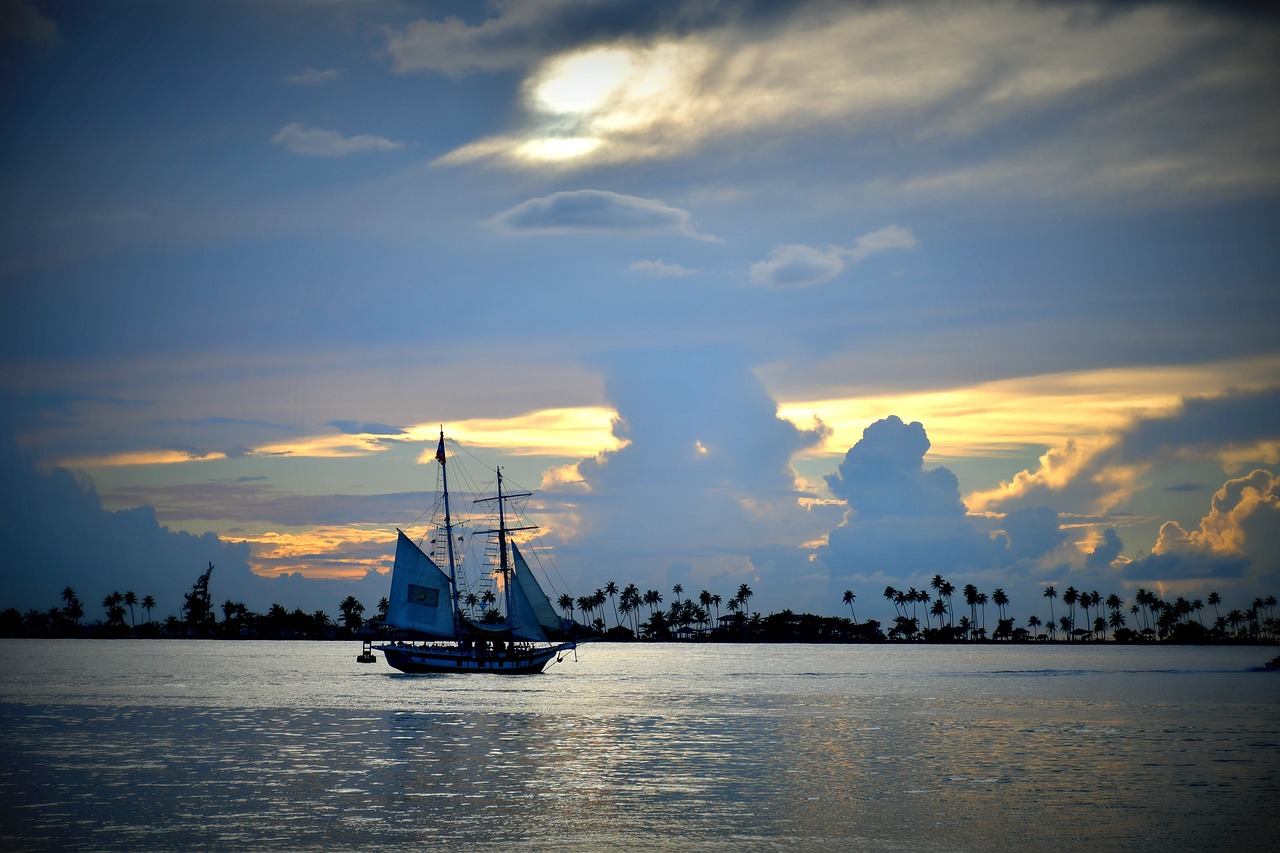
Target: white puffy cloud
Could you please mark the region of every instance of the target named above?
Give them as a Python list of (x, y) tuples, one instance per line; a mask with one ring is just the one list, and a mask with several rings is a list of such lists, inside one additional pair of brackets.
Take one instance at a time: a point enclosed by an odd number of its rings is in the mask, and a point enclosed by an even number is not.
[(489, 224), (506, 232), (554, 234), (587, 233), (629, 235), (677, 234), (705, 240), (712, 239), (699, 234), (692, 228), (690, 213), (657, 200), (599, 190), (579, 190), (560, 192), (526, 201), (494, 217)]
[(358, 135), (347, 138), (335, 131), (306, 127), (300, 123), (291, 123), (280, 130), (272, 137), (272, 142), (282, 146), (293, 153), (307, 156), (338, 157), (369, 151), (390, 151), (403, 149), (403, 143), (372, 135)]
[(775, 288), (808, 287), (830, 280), (844, 271), (848, 263), (858, 263), (875, 253), (891, 249), (911, 249), (919, 244), (910, 230), (891, 225), (857, 238), (852, 248), (830, 246), (819, 248), (803, 245), (785, 245), (774, 248), (768, 259), (757, 262), (751, 266), (749, 274), (753, 283)]

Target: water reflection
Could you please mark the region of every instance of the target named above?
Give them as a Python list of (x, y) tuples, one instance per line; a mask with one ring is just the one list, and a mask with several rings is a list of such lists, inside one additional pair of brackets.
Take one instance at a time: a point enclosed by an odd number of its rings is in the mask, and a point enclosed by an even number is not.
[[(515, 679), (490, 676), (401, 677), (337, 660), (313, 661), (314, 645), (289, 646), (263, 679), (238, 668), (252, 648), (217, 643), (185, 661), (150, 660), (150, 667), (92, 681), (78, 668), (21, 684), (4, 680), (0, 706), (0, 845), (7, 849), (173, 849), (181, 847), (525, 849), (580, 848), (986, 850), (1042, 843), (1069, 849), (1117, 849), (1139, 838), (1150, 848), (1231, 849), (1258, 837), (1280, 792), (1280, 678), (1205, 669), (1155, 673), (1115, 661), (1112, 672), (1000, 656), (999, 668), (979, 669), (973, 656), (905, 665), (828, 650), (699, 653), (676, 660), (612, 650), (561, 677)], [(198, 687), (182, 687), (172, 671), (193, 672), (200, 665), (209, 675)]]

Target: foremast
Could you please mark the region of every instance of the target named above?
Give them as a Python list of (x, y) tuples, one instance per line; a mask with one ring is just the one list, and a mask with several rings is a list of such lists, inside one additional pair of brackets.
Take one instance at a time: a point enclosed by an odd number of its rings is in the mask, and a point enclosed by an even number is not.
[(450, 509), (443, 427), (441, 427), (438, 447), (436, 457), (441, 466), (443, 507), (444, 511), (444, 527), (446, 535), (447, 556), (453, 620), (454, 637), (462, 637), (462, 629), (461, 602), (457, 577), (453, 531)]

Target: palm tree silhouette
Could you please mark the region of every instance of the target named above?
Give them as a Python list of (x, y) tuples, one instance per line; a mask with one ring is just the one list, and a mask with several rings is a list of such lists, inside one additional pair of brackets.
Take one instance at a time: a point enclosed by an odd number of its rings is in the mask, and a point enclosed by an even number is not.
[(1218, 610), (1218, 606), (1222, 600), (1220, 594), (1216, 591), (1211, 591), (1208, 596), (1207, 599), (1208, 604), (1214, 607), (1215, 611), (1215, 620), (1221, 617)]
[(851, 616), (855, 625), (857, 624), (856, 615), (854, 612), (853, 604), (856, 599), (856, 595), (850, 590), (846, 590), (843, 595), (843, 602), (850, 607), (851, 612)]
[(151, 621), (151, 613), (156, 605), (154, 597), (148, 594), (141, 600), (141, 607), (146, 611), (148, 623)]
[(1043, 593), (1043, 597), (1048, 598), (1050, 602), (1051, 613), (1048, 625), (1050, 632), (1054, 632), (1055, 619), (1053, 609), (1053, 601), (1058, 595), (1054, 586), (1051, 585), (1046, 587)]
[(138, 601), (136, 594), (131, 590), (125, 592), (123, 598), (124, 604), (128, 606), (130, 611), (130, 616), (131, 628), (136, 628), (136, 621), (134, 607)]
[(1075, 605), (1078, 600), (1078, 592), (1073, 586), (1069, 586), (1062, 595), (1062, 600), (1070, 606), (1070, 618), (1069, 622), (1062, 625), (1070, 640), (1072, 636), (1071, 629), (1075, 622), (1074, 615), (1074, 611)]
[[(739, 588), (737, 594), (743, 605), (747, 605), (754, 593), (746, 583), (742, 583)], [(749, 617), (750, 614), (750, 610), (748, 606), (747, 613)]]
[(574, 600), (571, 594), (565, 593), (558, 597), (557, 603), (566, 614), (568, 619), (572, 621), (574, 610)]
[(1037, 615), (1033, 614), (1028, 618), (1027, 625), (1032, 631), (1033, 636), (1038, 636), (1037, 632), (1035, 631), (1042, 623), (1040, 619)]
[(616, 597), (619, 591), (616, 582), (610, 580), (605, 584), (604, 591), (613, 607), (615, 616), (615, 623), (619, 623)]

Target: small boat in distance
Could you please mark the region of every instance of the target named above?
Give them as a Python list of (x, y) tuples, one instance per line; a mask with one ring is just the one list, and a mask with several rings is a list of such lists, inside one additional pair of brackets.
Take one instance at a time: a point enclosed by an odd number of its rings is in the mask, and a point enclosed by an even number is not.
[[(450, 507), (443, 428), (435, 458), (440, 464), (441, 491), (435, 537), (432, 543), (445, 545), (443, 566), (399, 529), (386, 622), (405, 637), (376, 644), (390, 666), (407, 673), (473, 673), (532, 674), (542, 672), (548, 663), (576, 647), (586, 628), (557, 614), (510, 533), (534, 529), (534, 525), (509, 526), (507, 502), (530, 494), (504, 494), (501, 469), (497, 469), (496, 496), (476, 498), (474, 503), (492, 505), (497, 526), (474, 534), (496, 537), (493, 573), (504, 607), (490, 607), (481, 619), (472, 618), (464, 611), (459, 543)], [(487, 603), (498, 604), (498, 595), (486, 592)], [(475, 594), (466, 596), (474, 606)]]

